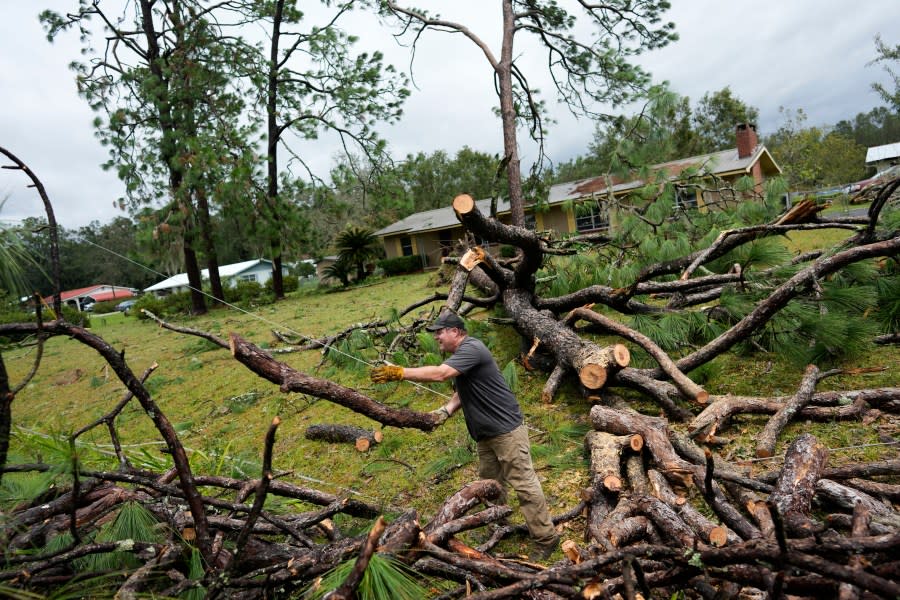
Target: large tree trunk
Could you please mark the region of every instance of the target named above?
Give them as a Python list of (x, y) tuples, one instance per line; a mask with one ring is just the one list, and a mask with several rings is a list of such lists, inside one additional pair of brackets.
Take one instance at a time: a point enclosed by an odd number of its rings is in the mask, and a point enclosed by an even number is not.
[[(277, 157), (281, 131), (278, 124), (277, 111), (278, 103), (279, 47), (284, 7), (284, 0), (277, 0), (273, 17), (267, 85), (267, 192), (265, 201), (268, 206), (267, 222), (263, 225), (268, 229), (276, 227), (278, 220), (277, 207), (279, 198)], [(282, 268), (282, 246), (280, 236), (272, 233), (269, 238), (269, 242), (273, 264), (272, 278), (274, 294), (277, 300), (284, 298), (284, 290)]]
[(219, 272), (219, 265), (212, 230), (212, 226), (209, 211), (209, 205), (205, 190), (199, 187), (195, 190), (197, 199), (199, 225), (210, 282), (211, 295), (220, 302), (225, 303), (224, 292)]
[(191, 225), (186, 225), (184, 236), (184, 248), (185, 266), (192, 303), (192, 314), (197, 315), (205, 314), (207, 309), (202, 289), (202, 277), (201, 270), (199, 266), (196, 253), (193, 247), (194, 239), (194, 233)]

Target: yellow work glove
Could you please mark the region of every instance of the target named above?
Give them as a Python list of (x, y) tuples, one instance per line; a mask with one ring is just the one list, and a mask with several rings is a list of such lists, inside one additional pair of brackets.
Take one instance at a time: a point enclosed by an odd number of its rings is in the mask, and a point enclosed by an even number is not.
[(437, 419), (437, 424), (439, 425), (445, 422), (450, 416), (449, 412), (445, 405), (440, 407), (440, 408), (430, 412), (429, 414), (434, 415)]
[(399, 381), (403, 379), (403, 367), (392, 365), (386, 365), (373, 368), (370, 373), (370, 378), (372, 382), (380, 384), (395, 381)]

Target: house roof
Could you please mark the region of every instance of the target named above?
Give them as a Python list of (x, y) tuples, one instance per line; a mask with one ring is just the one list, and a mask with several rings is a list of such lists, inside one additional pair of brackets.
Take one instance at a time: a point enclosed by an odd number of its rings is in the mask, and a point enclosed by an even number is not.
[(867, 150), (865, 162), (868, 163), (900, 157), (900, 142), (872, 147), (868, 148)]
[(117, 299), (125, 299), (134, 297), (134, 293), (130, 290), (126, 289), (127, 290), (118, 290), (99, 293), (92, 293), (88, 295), (96, 302), (100, 302)]
[[(780, 168), (763, 145), (757, 145), (752, 154), (741, 159), (736, 148), (662, 163), (649, 167), (654, 172), (665, 171), (668, 175), (668, 179), (676, 179), (685, 169), (696, 168), (702, 173), (721, 176), (749, 174), (754, 164), (760, 161), (768, 171), (780, 173)], [(646, 184), (642, 179), (625, 180), (615, 177), (600, 176), (591, 178), (557, 184), (550, 188), (548, 203), (552, 205), (563, 201), (590, 196), (597, 193), (610, 191), (615, 194), (639, 188)], [(612, 184), (608, 191), (608, 183)]]
[[(737, 148), (672, 161), (655, 165), (650, 168), (654, 171), (666, 170), (670, 179), (674, 179), (688, 168), (698, 168), (701, 172), (722, 176), (749, 174), (754, 164), (760, 161), (765, 171), (778, 173), (782, 171), (764, 145), (758, 144), (749, 156), (740, 159)], [(460, 224), (451, 206), (410, 215), (374, 233), (378, 236), (399, 235), (406, 233), (418, 233), (455, 227)], [(549, 189), (548, 204), (553, 205), (564, 201), (588, 196), (607, 190), (607, 176), (602, 176), (557, 184)], [(620, 193), (641, 187), (646, 183), (641, 179), (626, 180), (611, 178), (612, 193)], [(510, 209), (509, 200), (501, 200), (497, 205), (498, 214), (508, 213)], [(490, 199), (476, 201), (479, 211), (486, 214), (490, 209)]]
[[(410, 215), (405, 218), (375, 232), (377, 236), (397, 235), (407, 232), (420, 232), (450, 228), (460, 225), (452, 207), (444, 207)], [(476, 204), (482, 213), (487, 213), (490, 209), (491, 199), (477, 200)], [(500, 200), (497, 204), (498, 214), (507, 213), (510, 209), (509, 200)]]
[[(249, 261), (219, 266), (219, 273), (220, 277), (230, 277), (238, 275), (260, 264), (267, 264), (271, 268), (272, 262), (266, 259), (255, 259)], [(189, 286), (187, 273), (180, 273), (155, 284), (149, 287), (145, 288), (144, 292), (149, 292)], [(203, 269), (201, 273), (202, 277), (209, 278), (209, 269)]]
[[(114, 286), (106, 284), (97, 284), (93, 285), (61, 292), (61, 301), (65, 301), (77, 298), (91, 297), (96, 301), (100, 301), (101, 295), (104, 299), (115, 297), (125, 297), (132, 296), (134, 291), (130, 288), (119, 286)], [(52, 299), (52, 295), (45, 298), (48, 302)], [(110, 291), (101, 291), (99, 290), (112, 290)]]

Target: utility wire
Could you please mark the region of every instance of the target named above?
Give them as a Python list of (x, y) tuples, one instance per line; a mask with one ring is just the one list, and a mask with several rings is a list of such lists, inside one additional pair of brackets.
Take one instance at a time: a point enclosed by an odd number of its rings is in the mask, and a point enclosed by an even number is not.
[[(203, 290), (187, 285), (189, 289), (198, 292), (209, 299), (256, 319), (270, 326), (282, 329), (310, 343), (317, 344), (323, 347), (327, 346), (319, 340), (299, 332), (288, 326), (271, 320), (261, 315), (246, 310), (238, 306), (216, 298)], [(83, 242), (109, 253), (162, 278), (168, 278), (168, 276), (117, 252), (89, 240), (76, 236)], [(370, 368), (376, 365), (359, 357), (342, 351), (331, 344), (328, 349), (365, 365)], [(417, 382), (405, 380), (403, 381), (450, 401), (450, 396)]]

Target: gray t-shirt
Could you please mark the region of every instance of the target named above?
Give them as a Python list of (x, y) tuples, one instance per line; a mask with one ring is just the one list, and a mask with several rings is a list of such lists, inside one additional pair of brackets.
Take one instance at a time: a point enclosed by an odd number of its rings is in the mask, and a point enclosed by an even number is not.
[(455, 380), (456, 389), (459, 395), (468, 431), (475, 440), (479, 441), (507, 433), (521, 425), (523, 418), (518, 402), (503, 377), (491, 353), (481, 341), (470, 336), (466, 336), (453, 355), (443, 362), (461, 373)]

